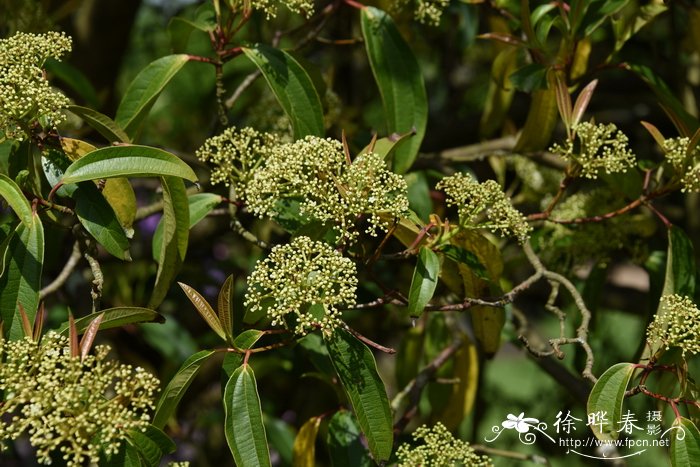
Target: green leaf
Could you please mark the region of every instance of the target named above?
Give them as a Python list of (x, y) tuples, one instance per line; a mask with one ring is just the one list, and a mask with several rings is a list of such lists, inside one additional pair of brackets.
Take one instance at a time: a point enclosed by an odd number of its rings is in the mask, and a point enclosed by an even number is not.
[[(148, 308), (136, 307), (116, 307), (100, 311), (86, 316), (75, 321), (75, 323), (78, 333), (82, 333), (98, 316), (102, 315), (103, 317), (98, 330), (103, 330), (121, 327), (130, 324), (158, 322), (156, 323), (162, 323), (166, 320), (162, 315)], [(67, 335), (68, 331), (68, 322), (64, 322), (57, 330), (58, 333)]]
[(187, 297), (194, 306), (200, 315), (212, 330), (223, 339), (226, 340), (226, 336), (221, 323), (217, 315), (211, 306), (202, 295), (198, 293), (195, 289), (184, 283), (178, 282), (178, 284), (185, 293)]
[(425, 173), (421, 171), (416, 171), (405, 175), (404, 178), (407, 182), (408, 188), (407, 194), (409, 202), (409, 206), (421, 220), (427, 220), (433, 211), (433, 204), (430, 195), (430, 187)]
[(11, 179), (4, 174), (0, 174), (0, 197), (4, 199), (10, 207), (17, 215), (23, 224), (28, 227), (33, 223), (33, 216), (34, 218), (32, 207), (19, 186)]
[(287, 52), (266, 45), (258, 44), (252, 47), (242, 48), (245, 55), (259, 68), (286, 114), (290, 119), (293, 129), (294, 138), (298, 139), (308, 135), (323, 136), (325, 131), (321, 101), (312, 80), (302, 66)]
[(158, 97), (165, 87), (189, 59), (189, 55), (183, 54), (166, 56), (153, 61), (136, 76), (127, 89), (120, 103), (116, 113), (115, 120), (131, 138), (135, 136), (141, 124)]
[(396, 150), (413, 137), (413, 131), (402, 134), (394, 133), (388, 136), (374, 140), (360, 151), (358, 155), (369, 153), (374, 153), (380, 155), (383, 159), (385, 161), (390, 164), (393, 159)]
[(24, 336), (19, 313), (19, 304), (21, 302), (32, 324), (39, 304), (39, 295), (44, 257), (44, 228), (38, 216), (32, 216), (29, 224), (19, 223), (9, 243), (6, 260), (7, 268), (0, 279), (0, 316), (4, 324), (4, 331), (10, 340), (20, 339)]
[(695, 265), (693, 244), (689, 238), (682, 229), (676, 226), (672, 226), (669, 230), (669, 244), (667, 257), (666, 272), (663, 293), (664, 295), (677, 294), (690, 297), (694, 297), (696, 279), (695, 274), (696, 269)]
[(176, 52), (185, 52), (191, 33), (195, 30), (208, 33), (216, 28), (216, 19), (214, 10), (210, 2), (202, 5), (198, 8), (194, 19), (190, 19), (179, 17), (175, 17), (171, 19), (168, 25), (168, 31), (171, 41), (172, 48)]
[(528, 93), (531, 93), (536, 90), (547, 89), (547, 80), (546, 76), (547, 72), (547, 68), (539, 63), (533, 63), (524, 66), (509, 76), (510, 83), (518, 90)]
[(622, 408), (626, 390), (635, 369), (634, 365), (630, 363), (617, 363), (604, 372), (594, 386), (590, 393), (587, 405), (587, 414), (602, 413), (607, 413), (607, 422), (602, 425), (591, 424), (590, 427), (596, 437), (601, 440), (614, 440), (618, 438), (617, 423), (621, 420)]
[(334, 414), (330, 421), (328, 426), (327, 443), (329, 450), (332, 467), (368, 467), (372, 465), (366, 449), (362, 443), (360, 430), (356, 420), (351, 412), (344, 410), (340, 410)]
[(164, 204), (163, 215), (163, 240), (158, 259), (158, 269), (154, 289), (148, 304), (149, 308), (156, 308), (164, 299), (184, 260), (187, 251), (189, 228), (189, 206), (184, 183), (180, 178), (172, 177), (161, 177)]
[(439, 258), (429, 247), (422, 247), (418, 255), (418, 260), (414, 271), (409, 293), (408, 313), (412, 317), (418, 317), (422, 314), (423, 310), (433, 296), (437, 285), (440, 271), (440, 263)]
[(671, 437), (670, 458), (672, 467), (683, 467), (695, 465), (700, 457), (700, 432), (694, 423), (690, 420), (683, 417), (677, 417), (674, 421), (672, 428), (668, 435)]
[(170, 418), (175, 412), (180, 401), (204, 363), (216, 352), (212, 350), (203, 350), (193, 355), (186, 360), (162, 392), (158, 401), (153, 418), (153, 425), (158, 428), (163, 429)]
[(175, 442), (158, 428), (152, 425), (148, 425), (144, 431), (130, 430), (128, 433), (128, 440), (137, 450), (144, 464), (149, 467), (158, 467), (164, 455), (174, 452), (176, 448)]
[(361, 25), (367, 53), (372, 70), (382, 98), (389, 133), (402, 134), (415, 131), (415, 135), (396, 149), (392, 169), (399, 174), (407, 172), (416, 158), (425, 134), (428, 115), (428, 102), (421, 69), (410, 48), (404, 40), (390, 16), (383, 11), (373, 7), (364, 7), (361, 14)]
[(293, 449), (293, 463), (294, 467), (315, 467), (315, 447), (316, 439), (322, 418), (320, 417), (312, 417), (304, 423), (300, 429), (295, 439)]
[(537, 90), (532, 93), (532, 100), (526, 121), (519, 138), (514, 149), (517, 152), (535, 151), (543, 149), (550, 143), (551, 136), (558, 119), (557, 118), (558, 113), (555, 90), (551, 89)]
[(69, 105), (67, 108), (68, 111), (78, 116), (90, 126), (104, 137), (107, 141), (111, 143), (115, 142), (130, 143), (130, 138), (119, 125), (107, 116), (92, 109), (75, 105)]
[(232, 309), (234, 301), (233, 290), (234, 279), (233, 275), (229, 275), (225, 281), (218, 295), (217, 304), (217, 313), (227, 339), (227, 340), (232, 341), (234, 325), (233, 320), (233, 309)]
[(445, 257), (455, 262), (466, 266), (478, 277), (485, 280), (490, 280), (488, 273), (484, 265), (480, 261), (476, 254), (460, 246), (449, 244), (441, 246), (439, 251), (444, 254)]
[(196, 175), (188, 165), (175, 155), (160, 149), (146, 146), (132, 145), (122, 145), (102, 148), (87, 154), (70, 165), (66, 170), (62, 179), (63, 184), (77, 183), (83, 181), (117, 177), (135, 177), (168, 176), (184, 178), (193, 182), (197, 180)]
[[(222, 196), (211, 193), (199, 193), (188, 196), (190, 217), (189, 224), (190, 229), (206, 217), (222, 200)], [(163, 233), (163, 219), (161, 219), (154, 233), (152, 243), (152, 256), (156, 261), (161, 250)]]
[(226, 385), (224, 393), (225, 423), (224, 428), (227, 442), (237, 465), (242, 466), (271, 466), (268, 447), (254, 372), (249, 365), (244, 364), (234, 371)]
[(111, 254), (120, 259), (130, 261), (129, 242), (120, 222), (111, 206), (93, 182), (80, 182), (72, 196), (75, 201), (75, 212), (79, 221), (94, 238), (100, 244)]
[[(238, 351), (251, 349), (263, 335), (262, 331), (254, 329), (250, 329), (240, 333), (233, 341), (233, 348), (240, 350)], [(244, 356), (242, 353), (234, 352), (228, 352), (224, 358), (224, 361), (222, 367), (227, 376), (230, 377), (233, 371), (242, 364)]]
[(388, 460), (392, 451), (393, 435), (392, 415), (385, 387), (377, 371), (374, 356), (368, 347), (351, 335), (348, 331), (338, 328), (330, 337), (326, 337), (327, 346), (334, 367), (354, 409), (363, 433), (366, 436), (369, 448), (377, 462)]
[(109, 457), (103, 457), (106, 455), (102, 451), (99, 466), (110, 467), (142, 467), (143, 465), (142, 461), (136, 448), (128, 442), (121, 445), (117, 453), (114, 454)]

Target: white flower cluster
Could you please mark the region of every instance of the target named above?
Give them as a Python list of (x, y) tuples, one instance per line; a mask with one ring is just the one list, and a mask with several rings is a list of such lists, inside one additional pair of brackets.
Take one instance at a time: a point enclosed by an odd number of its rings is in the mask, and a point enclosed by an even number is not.
[(64, 33), (49, 32), (44, 34), (18, 33), (7, 39), (0, 39), (0, 130), (7, 137), (21, 140), (25, 137), (29, 125), (37, 121), (45, 128), (53, 128), (67, 118), (59, 111), (70, 103), (67, 97), (50, 87), (42, 68), (47, 58), (51, 57), (58, 59), (71, 50), (71, 40)]
[(283, 0), (279, 2), (272, 0), (234, 0), (228, 2), (233, 9), (241, 11), (247, 10), (251, 10), (263, 12), (268, 20), (277, 16), (278, 10), (278, 3), (283, 5), (292, 12), (303, 15), (308, 18), (314, 13), (314, 4), (313, 0)]
[(15, 341), (1, 341), (0, 346), (0, 394), (0, 442), (15, 439), (26, 433), (32, 446), (37, 450), (38, 462), (51, 464), (52, 454), (60, 453), (68, 466), (82, 466), (87, 461), (96, 465), (102, 452), (107, 455), (116, 453), (130, 431), (145, 429), (150, 419), (149, 413), (154, 409), (154, 398), (159, 386), (159, 380), (141, 368), (134, 368), (106, 358), (110, 349), (106, 346), (96, 346), (94, 354), (83, 358), (71, 357), (68, 339), (49, 331), (38, 344), (28, 337)]
[(289, 244), (275, 246), (267, 258), (259, 262), (248, 280), (249, 286), (245, 302), (251, 312), (265, 311), (272, 320), (273, 325), (288, 325), (287, 319), (290, 314), (295, 320), (294, 333), (301, 335), (319, 328), (329, 332), (340, 323), (338, 306), (354, 304), (356, 299), (355, 293), (357, 285), (356, 270), (354, 263), (326, 244), (303, 236), (294, 238)]
[(396, 4), (396, 9), (402, 10), (410, 8), (413, 8), (414, 15), (414, 19), (419, 22), (431, 26), (438, 26), (440, 22), (442, 14), (449, 4), (450, 0), (398, 0)]
[(700, 152), (697, 147), (688, 153), (689, 138), (685, 137), (665, 139), (663, 147), (666, 158), (671, 165), (678, 176), (682, 185), (681, 192), (700, 192)]
[(279, 200), (296, 200), (300, 202), (300, 215), (333, 225), (338, 228), (342, 239), (353, 240), (358, 235), (354, 228), (358, 218), (364, 214), (369, 215), (369, 227), (366, 232), (375, 236), (378, 230), (387, 231), (390, 222), (381, 218), (398, 218), (406, 214), (408, 209), (407, 188), (405, 180), (399, 175), (392, 173), (379, 155), (371, 153), (359, 155), (351, 164), (346, 159), (340, 141), (309, 136), (304, 139), (275, 147), (270, 153), (263, 166), (255, 172), (248, 186), (247, 200), (249, 209), (257, 215), (274, 217), (279, 215)]
[(582, 122), (573, 126), (572, 129), (575, 135), (573, 139), (567, 141), (564, 146), (556, 144), (551, 148), (551, 152), (558, 154), (568, 161), (575, 161), (580, 167), (582, 176), (591, 179), (596, 179), (603, 172), (608, 174), (613, 173), (624, 172), (635, 164), (635, 157), (628, 145), (628, 138), (613, 124), (595, 124), (588, 122)]
[(205, 141), (202, 147), (195, 152), (199, 160), (212, 163), (215, 167), (211, 175), (211, 184), (224, 183), (227, 187), (232, 184), (239, 199), (245, 200), (246, 188), (254, 172), (263, 161), (276, 142), (276, 138), (271, 134), (259, 132), (249, 127), (240, 128), (230, 127), (220, 134)]
[(661, 309), (647, 329), (647, 340), (652, 343), (664, 345), (667, 350), (672, 347), (679, 347), (682, 351), (684, 357), (686, 353), (695, 354), (700, 353), (700, 310), (689, 297), (674, 294), (661, 297)]
[(468, 174), (458, 173), (452, 176), (443, 178), (436, 186), (447, 194), (447, 206), (457, 206), (460, 225), (472, 228), (484, 228), (506, 236), (514, 236), (522, 243), (527, 239), (532, 228), (527, 222), (525, 216), (515, 209), (506, 195), (496, 181), (490, 180), (480, 183)]
[(460, 465), (472, 467), (490, 467), (494, 465), (488, 457), (478, 455), (472, 447), (467, 442), (454, 438), (444, 425), (438, 422), (432, 429), (424, 425), (416, 429), (413, 434), (414, 441), (422, 440), (422, 444), (413, 448), (407, 443), (402, 444), (397, 451), (398, 463), (399, 467), (413, 467), (417, 466), (430, 467), (455, 466)]

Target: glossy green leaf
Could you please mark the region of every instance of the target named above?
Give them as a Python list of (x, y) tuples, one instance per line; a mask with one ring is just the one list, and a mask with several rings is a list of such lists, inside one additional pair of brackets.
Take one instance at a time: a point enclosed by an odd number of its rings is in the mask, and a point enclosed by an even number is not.
[(175, 412), (180, 401), (203, 365), (216, 351), (211, 350), (203, 350), (193, 355), (184, 362), (178, 371), (165, 388), (160, 395), (153, 418), (152, 424), (156, 427), (162, 429)]
[(119, 259), (131, 261), (129, 250), (129, 241), (123, 228), (111, 206), (93, 182), (80, 182), (72, 196), (75, 201), (75, 212), (79, 221), (92, 237), (111, 254)]
[(225, 412), (225, 420), (224, 429), (227, 442), (237, 465), (248, 467), (271, 465), (268, 447), (254, 372), (249, 365), (244, 364), (233, 372), (225, 387), (223, 400)]
[(619, 437), (618, 427), (617, 423), (621, 420), (624, 397), (627, 387), (634, 372), (634, 365), (630, 363), (617, 363), (604, 372), (594, 386), (588, 398), (587, 409), (587, 414), (602, 413), (607, 413), (607, 423), (600, 425), (591, 424), (590, 427), (596, 437), (601, 440), (613, 440)]
[(192, 19), (180, 17), (175, 17), (171, 19), (168, 25), (168, 32), (170, 36), (172, 48), (176, 53), (186, 52), (187, 46), (191, 33), (196, 30), (207, 33), (216, 29), (216, 21), (214, 9), (210, 3), (205, 3), (198, 8)]
[(323, 136), (325, 131), (321, 101), (312, 80), (302, 66), (288, 52), (265, 45), (259, 44), (252, 47), (243, 48), (245, 55), (259, 68), (277, 99), (292, 123), (294, 138), (298, 139), (308, 135)]
[(440, 272), (440, 261), (438, 256), (429, 247), (424, 247), (420, 249), (409, 292), (408, 314), (412, 317), (419, 317), (422, 313), (425, 307), (432, 298), (437, 285)]
[(518, 90), (528, 93), (532, 93), (533, 91), (546, 89), (547, 85), (547, 68), (538, 63), (532, 63), (527, 65), (526, 65), (513, 73), (509, 76), (510, 83)]
[(695, 465), (700, 457), (700, 432), (695, 424), (689, 419), (682, 417), (677, 417), (674, 421), (672, 428), (667, 435), (671, 438), (670, 457), (672, 467), (683, 467)]
[(4, 274), (7, 266), (8, 254), (10, 243), (15, 234), (16, 229), (16, 225), (5, 225), (0, 231), (0, 235), (5, 235), (0, 242), (0, 279)]
[(140, 126), (158, 97), (165, 87), (189, 59), (189, 55), (183, 54), (165, 56), (156, 60), (141, 70), (131, 83), (123, 96), (116, 113), (115, 120), (132, 139), (136, 135)]
[(163, 238), (158, 260), (158, 269), (154, 289), (148, 304), (149, 308), (155, 308), (162, 302), (181, 267), (187, 251), (189, 228), (189, 205), (184, 183), (180, 178), (172, 177), (161, 177), (164, 204), (163, 215)]
[(293, 463), (294, 467), (315, 467), (315, 444), (322, 417), (312, 417), (305, 422), (299, 430), (295, 439), (293, 449)]
[(5, 201), (16, 214), (24, 225), (28, 227), (33, 223), (33, 216), (34, 218), (32, 207), (19, 186), (11, 179), (4, 174), (0, 174), (0, 198), (4, 199)]
[(327, 443), (331, 460), (332, 467), (368, 467), (373, 465), (367, 451), (362, 442), (360, 429), (356, 420), (352, 413), (342, 409), (333, 415), (328, 426)]
[(196, 176), (190, 167), (175, 155), (160, 149), (146, 146), (130, 145), (121, 145), (102, 148), (87, 154), (73, 163), (67, 168), (61, 181), (65, 184), (76, 183), (83, 181), (117, 177), (136, 177), (167, 176), (178, 177), (193, 181), (197, 180)]
[[(189, 221), (189, 227), (190, 229), (206, 217), (222, 200), (222, 196), (212, 193), (199, 193), (188, 196), (188, 200), (190, 216)], [(163, 234), (163, 219), (161, 219), (154, 233), (152, 241), (152, 256), (156, 261), (161, 250)]]
[(373, 7), (362, 8), (361, 19), (362, 32), (368, 57), (383, 103), (388, 132), (402, 134), (415, 131), (415, 135), (396, 149), (393, 162), (393, 170), (398, 173), (404, 173), (409, 170), (416, 158), (425, 134), (428, 115), (428, 102), (421, 69), (410, 48), (401, 35), (390, 16), (383, 11)]
[(19, 314), (19, 302), (23, 306), (31, 322), (33, 322), (39, 303), (39, 295), (44, 257), (44, 228), (38, 216), (34, 215), (28, 224), (20, 223), (17, 227), (13, 236), (9, 243), (6, 259), (7, 267), (0, 280), (0, 315), (6, 335), (11, 340), (21, 339), (24, 335)]
[(127, 143), (131, 141), (129, 137), (119, 125), (107, 116), (92, 109), (75, 105), (68, 105), (67, 110), (79, 117), (100, 134), (110, 143), (116, 142)]
[(124, 442), (120, 447), (117, 453), (114, 454), (109, 457), (105, 457), (103, 452), (98, 465), (106, 467), (142, 467), (143, 465), (142, 460), (139, 455), (137, 448), (128, 442)]
[[(103, 317), (98, 330), (103, 330), (121, 327), (129, 324), (146, 323), (162, 323), (166, 320), (162, 315), (148, 308), (136, 307), (116, 307), (103, 310), (86, 316), (75, 321), (76, 326), (78, 333), (82, 333), (98, 315)], [(64, 322), (56, 331), (67, 336), (68, 330), (68, 323)]]
[(263, 420), (268, 440), (271, 450), (275, 451), (279, 456), (278, 466), (292, 466), (293, 456), (293, 447), (296, 434), (296, 430), (288, 423), (281, 419), (273, 417), (263, 413)]
[(176, 448), (175, 443), (163, 432), (158, 428), (152, 425), (148, 425), (144, 431), (132, 430), (128, 432), (129, 442), (135, 447), (139, 454), (144, 465), (148, 467), (158, 467), (164, 455), (174, 452)]
[(326, 343), (333, 365), (354, 409), (362, 431), (367, 439), (368, 446), (377, 462), (387, 460), (392, 452), (393, 434), (392, 415), (384, 384), (377, 371), (375, 359), (370, 349), (344, 329), (337, 328), (330, 337), (326, 337)]
[(408, 141), (414, 136), (412, 131), (402, 134), (394, 133), (386, 137), (376, 139), (371, 142), (360, 151), (359, 154), (374, 153), (380, 155), (387, 163), (391, 163), (394, 157), (396, 150)]
[(466, 266), (478, 277), (485, 280), (490, 280), (488, 273), (485, 267), (480, 261), (476, 254), (460, 246), (449, 244), (441, 246), (439, 251), (444, 254), (445, 257), (455, 262)]
[(194, 306), (199, 314), (213, 331), (223, 339), (226, 340), (226, 336), (221, 323), (217, 315), (211, 306), (202, 295), (198, 293), (195, 289), (184, 283), (178, 282), (178, 284), (182, 289), (187, 297)]

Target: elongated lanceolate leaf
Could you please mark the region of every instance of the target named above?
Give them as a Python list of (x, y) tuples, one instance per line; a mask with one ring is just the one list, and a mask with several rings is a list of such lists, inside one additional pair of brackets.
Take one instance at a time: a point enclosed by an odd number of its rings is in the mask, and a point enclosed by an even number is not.
[(162, 177), (164, 207), (163, 212), (163, 239), (161, 248), (158, 258), (158, 269), (154, 289), (148, 304), (149, 308), (156, 308), (164, 299), (184, 260), (187, 251), (189, 228), (189, 212), (187, 195), (183, 181), (179, 178), (173, 177)]
[(130, 84), (117, 109), (115, 120), (131, 138), (135, 136), (141, 124), (162, 91), (170, 81), (189, 59), (188, 55), (184, 54), (164, 56), (151, 63), (138, 74)]
[[(103, 317), (98, 330), (103, 330), (120, 327), (128, 324), (147, 323), (155, 322), (162, 323), (166, 320), (162, 315), (148, 308), (136, 307), (115, 307), (91, 314), (75, 321), (77, 332), (81, 333), (99, 316)], [(56, 331), (67, 336), (68, 330), (68, 323), (64, 322)]]
[(618, 423), (621, 419), (622, 409), (625, 393), (630, 380), (634, 372), (634, 365), (630, 363), (619, 363), (609, 368), (599, 379), (594, 386), (589, 396), (587, 407), (587, 414), (605, 413), (607, 421), (601, 425), (593, 424), (590, 427), (596, 437), (601, 440), (613, 440), (619, 438)]
[(677, 417), (674, 422), (672, 428), (667, 435), (671, 438), (670, 457), (672, 467), (682, 467), (695, 465), (700, 457), (700, 432), (695, 424), (689, 419), (682, 417)]
[(348, 331), (338, 328), (331, 336), (325, 339), (333, 365), (356, 413), (360, 427), (366, 438), (370, 451), (377, 462), (389, 459), (392, 450), (393, 436), (392, 416), (385, 387), (377, 371), (374, 356), (368, 347), (354, 337)]
[(11, 179), (4, 174), (0, 174), (0, 198), (4, 199), (20, 219), (25, 226), (29, 226), (32, 224), (33, 212), (32, 208), (19, 186)]
[(421, 315), (425, 307), (432, 298), (437, 285), (438, 279), (440, 272), (440, 262), (438, 257), (430, 248), (424, 247), (420, 249), (409, 292), (409, 298), (408, 311), (411, 317), (417, 317)]
[(76, 161), (67, 168), (61, 180), (62, 184), (77, 183), (83, 181), (117, 177), (134, 177), (167, 176), (178, 177), (193, 181), (197, 180), (196, 176), (190, 167), (175, 155), (160, 149), (146, 146), (130, 145), (104, 147), (88, 154)]
[(296, 467), (315, 467), (315, 447), (316, 439), (322, 418), (320, 417), (312, 417), (303, 424), (298, 433), (294, 441), (293, 452), (293, 465)]
[(234, 371), (227, 383), (224, 392), (225, 424), (225, 436), (236, 463), (240, 467), (271, 466), (265, 429), (263, 424), (261, 407), (255, 377), (252, 369), (248, 364), (244, 364)]
[(200, 315), (214, 332), (226, 341), (226, 337), (221, 323), (217, 315), (211, 306), (202, 295), (198, 293), (195, 289), (184, 283), (178, 282), (178, 284), (182, 289), (192, 304), (193, 304)]
[(73, 105), (69, 105), (67, 110), (81, 118), (91, 127), (103, 136), (110, 143), (116, 142), (129, 143), (130, 139), (121, 127), (115, 122), (107, 116), (89, 108)]
[(13, 236), (9, 243), (6, 259), (7, 266), (0, 280), (0, 316), (4, 324), (3, 327), (7, 337), (11, 340), (21, 339), (24, 335), (22, 327), (19, 309), (19, 303), (25, 310), (32, 324), (39, 304), (39, 293), (41, 286), (41, 279), (44, 256), (44, 230), (41, 221), (37, 215), (33, 215), (29, 224), (20, 223), (17, 227)]
[(156, 427), (162, 429), (175, 412), (180, 401), (189, 387), (204, 363), (215, 353), (213, 350), (204, 350), (193, 355), (184, 362), (178, 371), (168, 384), (161, 394), (157, 404), (152, 424)]
[[(190, 217), (189, 222), (189, 228), (191, 228), (207, 216), (222, 200), (222, 196), (211, 193), (196, 193), (188, 197)], [(152, 254), (154, 259), (157, 260), (162, 246), (163, 228), (163, 219), (161, 219), (154, 233), (152, 243)]]
[(252, 47), (243, 49), (246, 56), (259, 68), (291, 122), (295, 140), (308, 135), (323, 136), (325, 131), (321, 101), (310, 77), (301, 65), (287, 52), (265, 45), (259, 44)]
[(368, 467), (372, 464), (366, 449), (362, 443), (360, 430), (356, 420), (351, 412), (344, 410), (340, 410), (331, 418), (328, 428), (327, 443), (329, 450), (332, 467)]
[(556, 91), (551, 89), (533, 91), (532, 100), (526, 121), (514, 149), (516, 151), (535, 151), (543, 149), (549, 144), (553, 130), (557, 122), (557, 112)]
[(382, 98), (389, 131), (403, 134), (414, 130), (416, 134), (395, 150), (393, 165), (393, 170), (398, 173), (405, 173), (412, 165), (417, 155), (422, 142), (427, 124), (428, 104), (422, 73), (417, 61), (390, 16), (383, 11), (373, 7), (362, 8), (361, 20), (362, 32), (370, 64)]
[(217, 306), (217, 310), (218, 316), (227, 338), (227, 340), (232, 341), (233, 331), (233, 289), (234, 279), (233, 275), (229, 275), (225, 281), (218, 295)]

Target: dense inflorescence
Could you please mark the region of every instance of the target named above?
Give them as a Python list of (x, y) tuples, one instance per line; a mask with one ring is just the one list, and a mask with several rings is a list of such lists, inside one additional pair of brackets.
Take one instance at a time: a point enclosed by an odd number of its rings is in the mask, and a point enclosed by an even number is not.
[(18, 33), (7, 39), (0, 39), (0, 132), (4, 132), (6, 137), (20, 140), (25, 138), (30, 125), (37, 121), (46, 129), (54, 128), (67, 117), (60, 111), (69, 104), (68, 98), (50, 86), (42, 68), (47, 58), (59, 59), (71, 50), (71, 40), (64, 33), (49, 32), (44, 34)]
[(261, 132), (249, 127), (239, 128), (229, 127), (220, 134), (206, 140), (202, 147), (197, 150), (196, 154), (199, 160), (213, 164), (214, 168), (211, 175), (211, 184), (217, 184), (221, 183), (234, 188), (238, 199), (245, 200), (248, 184), (254, 172), (261, 164), (276, 142), (276, 138), (270, 134)]
[(676, 346), (682, 350), (683, 356), (687, 353), (692, 354), (700, 354), (700, 310), (689, 297), (674, 294), (661, 297), (661, 308), (648, 328), (647, 333), (647, 340), (651, 343), (664, 346), (666, 350)]
[(249, 10), (259, 11), (265, 14), (267, 20), (277, 16), (278, 10), (278, 4), (281, 4), (291, 11), (295, 13), (310, 17), (314, 10), (314, 2), (311, 0), (283, 0), (279, 2), (272, 0), (255, 0), (251, 1), (241, 0), (234, 0), (228, 3), (235, 9), (244, 11)]
[(688, 147), (690, 140), (686, 137), (665, 139), (663, 147), (666, 158), (679, 178), (682, 186), (681, 191), (685, 193), (690, 192), (700, 192), (700, 151), (696, 148), (689, 152)]
[(249, 286), (245, 302), (252, 312), (265, 311), (272, 320), (272, 324), (288, 326), (288, 318), (295, 318), (294, 332), (301, 335), (319, 328), (329, 332), (338, 326), (340, 314), (339, 306), (355, 304), (355, 294), (357, 283), (355, 264), (325, 243), (314, 241), (307, 237), (301, 236), (293, 239), (291, 243), (274, 247), (268, 257), (258, 263), (248, 280)]
[(413, 447), (406, 443), (402, 444), (396, 452), (399, 466), (415, 466), (432, 467), (461, 465), (473, 467), (488, 467), (494, 465), (488, 457), (478, 455), (469, 443), (454, 438), (444, 425), (438, 422), (432, 429), (424, 425), (416, 429), (412, 436), (418, 443), (421, 439), (423, 444)]
[(419, 22), (431, 26), (438, 26), (444, 11), (449, 5), (449, 0), (398, 0), (396, 4), (396, 9), (402, 10), (410, 8), (413, 8), (414, 19)]
[(0, 356), (4, 362), (0, 366), (0, 392), (4, 395), (0, 408), (0, 440), (13, 440), (26, 433), (32, 446), (36, 449), (39, 462), (49, 464), (53, 454), (59, 453), (69, 466), (82, 466), (87, 461), (96, 464), (101, 454), (115, 454), (131, 430), (144, 430), (149, 422), (159, 381), (141, 368), (136, 368), (107, 359), (109, 346), (96, 346), (94, 353), (83, 358), (71, 356), (68, 339), (50, 331), (38, 344), (28, 337), (15, 341), (3, 341), (0, 347)]
[(515, 209), (506, 195), (496, 181), (490, 180), (480, 183), (468, 174), (458, 173), (440, 181), (436, 187), (447, 194), (447, 206), (457, 206), (460, 224), (470, 228), (484, 228), (506, 236), (515, 236), (522, 244), (527, 238), (532, 229), (524, 215)]
[(362, 215), (369, 215), (369, 225), (367, 232), (374, 235), (380, 230), (387, 231), (390, 221), (382, 219), (394, 219), (405, 215), (408, 209), (407, 185), (402, 177), (390, 171), (380, 156), (372, 153), (359, 155), (351, 164), (347, 159), (340, 141), (309, 136), (296, 142), (277, 146), (271, 151), (263, 166), (255, 172), (248, 186), (248, 208), (259, 216), (277, 217), (283, 201), (298, 201), (300, 215), (335, 226), (343, 240), (352, 240), (356, 238), (355, 224)]
[(608, 174), (624, 172), (635, 164), (635, 157), (628, 145), (628, 138), (613, 124), (595, 124), (587, 122), (581, 122), (572, 127), (575, 137), (569, 140), (562, 146), (556, 144), (551, 148), (552, 152), (558, 154), (568, 161), (575, 161), (580, 167), (581, 175), (586, 178), (595, 179), (603, 172)]

